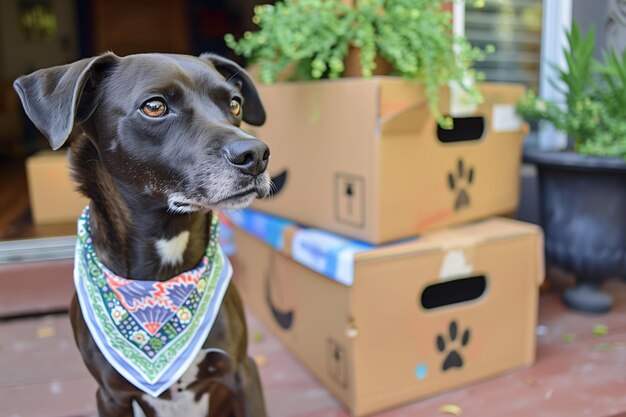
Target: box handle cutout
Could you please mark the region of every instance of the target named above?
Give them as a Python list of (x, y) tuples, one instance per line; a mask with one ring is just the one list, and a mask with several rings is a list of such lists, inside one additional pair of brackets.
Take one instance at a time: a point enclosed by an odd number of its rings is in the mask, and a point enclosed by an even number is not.
[(444, 129), (437, 123), (437, 137), (441, 143), (449, 143), (469, 141), (478, 140), (482, 138), (485, 130), (485, 119), (481, 116), (475, 116), (471, 117), (452, 117), (454, 125), (453, 129)]
[(421, 295), (421, 305), (424, 309), (428, 310), (440, 307), (453, 305), (470, 301), (480, 298), (485, 292), (487, 284), (485, 275), (479, 275), (481, 276), (467, 277), (438, 283), (427, 286), (423, 291)]

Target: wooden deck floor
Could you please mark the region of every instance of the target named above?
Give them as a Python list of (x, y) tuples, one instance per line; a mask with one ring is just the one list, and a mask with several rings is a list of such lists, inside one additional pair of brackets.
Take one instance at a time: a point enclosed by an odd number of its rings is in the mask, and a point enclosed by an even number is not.
[[(541, 297), (537, 363), (532, 367), (497, 378), (433, 397), (380, 414), (385, 417), (432, 416), (442, 415), (438, 410), (444, 403), (461, 406), (463, 416), (498, 417), (536, 416), (603, 417), (626, 415), (626, 284), (610, 283), (610, 289), (617, 297), (616, 307), (610, 314), (601, 316), (585, 316), (565, 310), (556, 294), (545, 294)], [(87, 417), (96, 415), (94, 403), (95, 384), (88, 375), (75, 348), (66, 314), (0, 322), (0, 417)], [(251, 354), (265, 359), (261, 372), (270, 416), (275, 417), (345, 417), (349, 415), (337, 402), (262, 325), (254, 316), (249, 315), (250, 332), (263, 337), (252, 337)], [(597, 324), (606, 325), (609, 330), (607, 335), (594, 336), (591, 329)]]

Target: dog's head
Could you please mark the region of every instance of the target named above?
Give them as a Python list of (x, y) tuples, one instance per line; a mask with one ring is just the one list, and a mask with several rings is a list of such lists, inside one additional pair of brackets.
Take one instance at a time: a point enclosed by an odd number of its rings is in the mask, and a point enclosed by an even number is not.
[(265, 122), (265, 111), (253, 82), (243, 69), (233, 62), (213, 54), (204, 54), (199, 57), (159, 54), (145, 54), (122, 57), (107, 53), (97, 57), (62, 66), (37, 71), (16, 80), (14, 86), (30, 119), (49, 140), (53, 149), (58, 149), (65, 143), (75, 126), (79, 126), (94, 144), (107, 171), (117, 183), (136, 193), (147, 193), (176, 213), (184, 213), (245, 206), (255, 198), (267, 195), (269, 191), (269, 175), (267, 169), (269, 150), (267, 146), (241, 129), (241, 122), (259, 126)]

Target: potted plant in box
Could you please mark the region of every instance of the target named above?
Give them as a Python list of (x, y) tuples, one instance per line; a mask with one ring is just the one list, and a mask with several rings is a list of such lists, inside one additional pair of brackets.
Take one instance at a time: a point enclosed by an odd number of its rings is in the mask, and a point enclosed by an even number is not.
[(483, 51), (470, 45), (466, 39), (452, 35), (451, 14), (442, 8), (442, 2), (429, 0), (359, 0), (353, 8), (337, 0), (284, 0), (272, 5), (256, 6), (253, 21), (260, 27), (256, 33), (248, 32), (238, 41), (231, 34), (225, 37), (226, 44), (238, 54), (248, 58), (249, 64), (258, 64), (260, 81), (273, 84), (282, 75), (291, 80), (310, 80), (360, 74), (365, 77), (372, 76), (383, 67), (402, 77), (423, 82), (429, 101), (430, 109), (443, 127), (451, 127), (452, 119), (443, 117), (438, 108), (438, 88), (452, 82), (467, 92), (467, 99), (476, 102), (481, 99), (473, 81), (482, 79), (482, 75), (471, 68), (472, 61), (483, 59)]
[(546, 253), (548, 262), (557, 265), (574, 274), (577, 280), (576, 286), (565, 291), (563, 296), (566, 304), (574, 309), (591, 312), (606, 312), (612, 307), (612, 297), (600, 290), (600, 285), (609, 277), (626, 277), (626, 51), (620, 58), (615, 52), (605, 53), (601, 64), (593, 61), (595, 33), (593, 29), (583, 36), (578, 26), (574, 24), (568, 36), (568, 47), (564, 49), (567, 67), (558, 71), (559, 79), (550, 81), (564, 88), (565, 104), (541, 100), (532, 91), (517, 104), (518, 113), (527, 118), (549, 123), (570, 136), (570, 148), (563, 152), (551, 152), (531, 150), (525, 152), (525, 159), (538, 167), (541, 207), (541, 220), (546, 238)]

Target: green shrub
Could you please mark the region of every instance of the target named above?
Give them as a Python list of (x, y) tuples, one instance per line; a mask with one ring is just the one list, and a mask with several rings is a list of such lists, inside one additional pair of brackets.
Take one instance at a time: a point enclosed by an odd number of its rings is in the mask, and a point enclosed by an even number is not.
[(358, 0), (356, 8), (351, 8), (336, 0), (284, 0), (272, 5), (256, 6), (253, 20), (260, 28), (255, 33), (247, 32), (238, 41), (231, 35), (225, 36), (226, 44), (238, 54), (247, 58), (250, 64), (258, 64), (260, 81), (273, 84), (289, 67), (292, 71), (290, 80), (310, 80), (324, 78), (338, 78), (345, 72), (344, 61), (351, 46), (359, 48), (361, 73), (366, 77), (371, 76), (376, 67), (376, 57), (380, 56), (388, 61), (394, 69), (394, 73), (410, 80), (418, 80), (424, 83), (431, 109), (441, 124), (450, 125), (450, 120), (444, 121), (438, 111), (438, 88), (452, 81), (460, 85), (474, 102), (480, 101), (480, 96), (472, 81), (482, 79), (482, 75), (471, 68), (472, 62), (483, 58), (483, 51), (472, 47), (465, 38), (452, 36), (451, 14), (443, 9), (441, 2), (430, 0)]
[(604, 54), (602, 63), (594, 61), (593, 54), (595, 39), (595, 31), (592, 27), (587, 34), (583, 35), (579, 27), (575, 22), (567, 36), (567, 46), (563, 51), (567, 67), (557, 70), (559, 79), (549, 81), (562, 91), (565, 97), (565, 103), (561, 104), (540, 99), (533, 91), (529, 92), (517, 105), (518, 113), (529, 119), (550, 122), (555, 128), (566, 133), (574, 139), (574, 150), (583, 154), (626, 158), (626, 51), (620, 57), (614, 52)]

